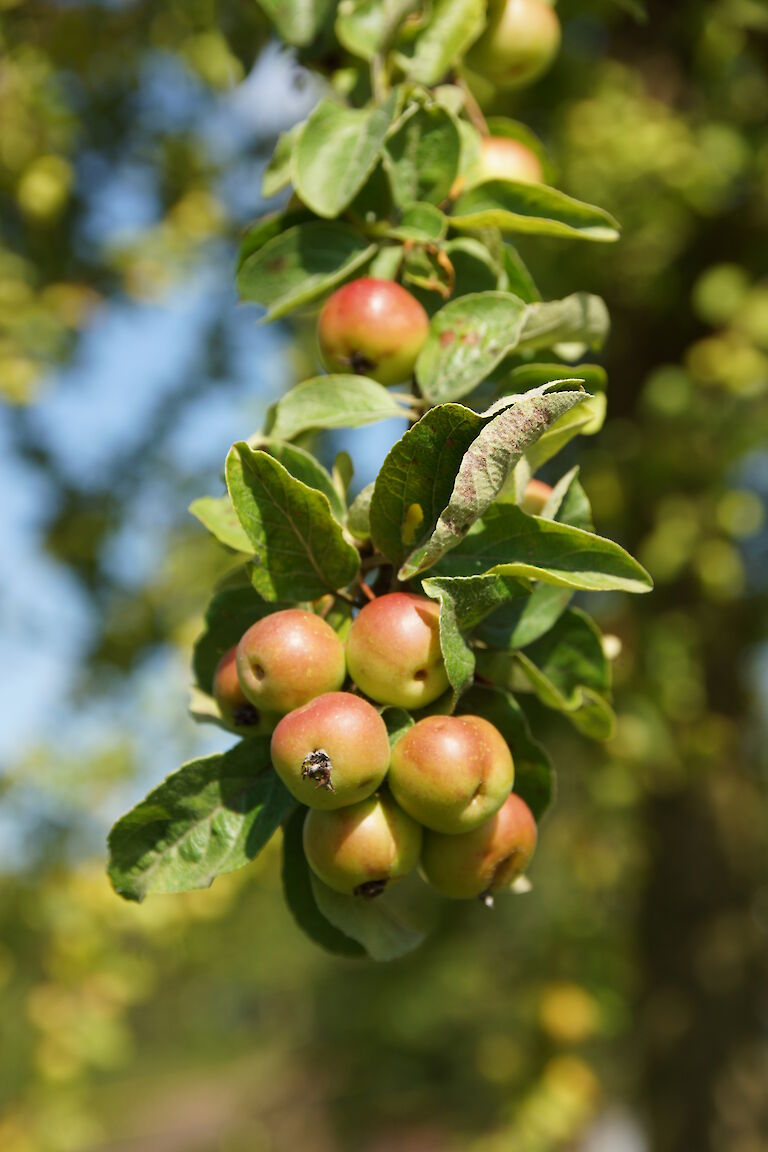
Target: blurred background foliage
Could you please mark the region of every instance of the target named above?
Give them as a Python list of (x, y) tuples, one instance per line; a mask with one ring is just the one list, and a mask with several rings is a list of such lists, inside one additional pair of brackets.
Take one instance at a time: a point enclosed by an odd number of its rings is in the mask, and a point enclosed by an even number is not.
[[(624, 241), (612, 249), (537, 241), (527, 252), (546, 295), (584, 288), (604, 294), (612, 309), (609, 421), (600, 436), (574, 448), (600, 531), (623, 541), (650, 568), (658, 587), (650, 598), (596, 597), (590, 607), (622, 644), (616, 663), (618, 735), (601, 749), (555, 727), (561, 796), (543, 831), (529, 897), (451, 912), (426, 948), (395, 964), (377, 967), (325, 957), (296, 932), (280, 896), (276, 849), (207, 892), (126, 907), (112, 895), (102, 870), (108, 821), (183, 757), (216, 747), (219, 736), (195, 729), (184, 713), (188, 655), (210, 582), (228, 563), (184, 512), (188, 498), (212, 489), (228, 444), (257, 427), (265, 408), (309, 363), (313, 349), (286, 330), (257, 328), (251, 311), (235, 308), (231, 268), (239, 229), (261, 210), (259, 179), (276, 134), (312, 107), (317, 86), (271, 43), (256, 4), (209, 0), (0, 1), (0, 435), (3, 713), (0, 839), (0, 1148), (5, 1152), (271, 1152), (285, 1149), (428, 1152), (764, 1152), (768, 1147), (768, 837), (766, 820), (768, 480), (768, 10), (760, 0), (653, 0), (642, 25), (612, 0), (561, 0), (565, 50), (549, 76), (505, 106), (545, 139), (565, 190), (606, 207), (624, 223)], [(350, 440), (362, 484), (387, 445), (377, 429)]]

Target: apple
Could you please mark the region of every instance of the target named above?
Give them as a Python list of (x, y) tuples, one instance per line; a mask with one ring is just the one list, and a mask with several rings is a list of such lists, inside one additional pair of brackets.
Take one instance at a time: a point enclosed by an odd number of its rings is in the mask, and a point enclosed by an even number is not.
[(520, 507), (525, 512), (531, 515), (541, 515), (541, 514), (553, 491), (552, 486), (540, 480), (532, 479), (527, 484)]
[(336, 891), (370, 898), (380, 894), (391, 880), (399, 879), (414, 870), (419, 860), (423, 832), (418, 824), (402, 811), (386, 793), (370, 797), (354, 805), (331, 811), (310, 810), (305, 819), (303, 831), (304, 852), (311, 869), (323, 882)]
[(390, 759), (390, 748), (387, 730), (383, 720), (372, 704), (355, 695), (345, 692), (332, 692), (320, 696), (282, 718), (274, 730), (271, 745), (272, 762), (275, 770), (294, 797), (311, 808), (331, 810), (357, 803), (374, 793), (386, 775)]
[(242, 736), (270, 733), (279, 719), (276, 715), (265, 712), (255, 707), (246, 697), (241, 688), (237, 672), (236, 659), (236, 646), (232, 646), (221, 658), (216, 667), (213, 678), (212, 693), (218, 705), (222, 719), (228, 727)]
[(561, 39), (560, 23), (553, 5), (544, 0), (491, 0), (488, 7), (488, 20), (485, 30), (467, 54), (466, 61), (469, 69), (484, 81), (499, 88), (509, 88), (530, 83), (546, 71), (558, 52)]
[(411, 593), (394, 592), (380, 596), (363, 607), (354, 621), (347, 638), (347, 662), (349, 673), (356, 685), (368, 696), (379, 703), (414, 709), (424, 707), (439, 697), (449, 686), (440, 644), (439, 625), (439, 605), (426, 597)]
[(265, 616), (246, 631), (237, 646), (237, 671), (243, 693), (254, 706), (281, 715), (287, 713), (320, 695), (341, 688), (346, 677), (346, 669), (343, 643), (328, 623), (319, 616), (303, 609), (286, 609)]
[(506, 888), (526, 870), (535, 850), (537, 839), (536, 823), (528, 805), (516, 794), (510, 793), (503, 805), (491, 818), (472, 831), (461, 835), (449, 835), (428, 831), (424, 836), (421, 863), (422, 870), (429, 883), (445, 896), (461, 899), (492, 895), (496, 891)]
[(370, 278), (360, 278), (345, 284), (330, 296), (323, 307), (318, 320), (318, 341), (323, 364), (329, 372), (352, 373), (369, 377), (385, 385), (399, 384), (411, 377), (416, 360), (428, 334), (429, 319), (425, 310), (415, 297), (395, 281)]
[(482, 824), (500, 808), (513, 787), (514, 771), (512, 755), (500, 732), (488, 721), (478, 716), (429, 716), (408, 729), (394, 746), (388, 780), (393, 797), (409, 815), (431, 830), (452, 835), (468, 832)]

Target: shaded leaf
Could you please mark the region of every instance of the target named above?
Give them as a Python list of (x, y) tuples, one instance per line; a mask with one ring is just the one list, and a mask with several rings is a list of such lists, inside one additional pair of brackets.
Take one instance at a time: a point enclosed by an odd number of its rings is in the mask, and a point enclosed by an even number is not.
[(391, 706), (384, 708), (381, 714), (387, 728), (391, 748), (393, 747), (402, 736), (414, 723), (414, 719), (407, 710), (399, 707)]
[(283, 828), (282, 886), (286, 902), (298, 926), (316, 944), (333, 954), (351, 956), (365, 956), (365, 949), (357, 942), (332, 925), (319, 910), (312, 889), (311, 873), (303, 851), (303, 826), (306, 814), (305, 807), (299, 807), (290, 816)]
[(214, 595), (205, 613), (205, 629), (196, 641), (193, 652), (193, 670), (197, 684), (207, 694), (211, 693), (214, 672), (221, 657), (238, 642), (246, 630), (259, 619), (287, 605), (268, 603), (260, 597), (250, 583), (246, 583), (244, 575), (242, 584), (221, 588)]
[(414, 950), (423, 942), (435, 922), (437, 902), (426, 886), (416, 875), (412, 875), (388, 885), (383, 894), (373, 899), (357, 896), (347, 896), (333, 891), (315, 876), (311, 875), (312, 889), (317, 906), (323, 915), (341, 931), (359, 942), (371, 959), (379, 961), (394, 960)]
[(302, 127), (300, 123), (279, 135), (274, 151), (265, 169), (262, 181), (261, 193), (264, 198), (270, 198), (291, 184), (291, 161), (293, 149)]
[(335, 30), (339, 42), (352, 54), (369, 61), (388, 45), (402, 20), (415, 5), (414, 0), (342, 0), (338, 5)]

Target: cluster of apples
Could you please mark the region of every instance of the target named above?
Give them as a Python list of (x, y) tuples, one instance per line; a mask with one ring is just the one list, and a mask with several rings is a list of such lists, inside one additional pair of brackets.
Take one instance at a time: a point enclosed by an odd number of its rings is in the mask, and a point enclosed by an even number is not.
[(494, 891), (509, 886), (526, 868), (536, 846), (536, 823), (526, 803), (512, 792), (514, 768), (511, 752), (498, 729), (478, 715), (429, 715), (407, 728), (391, 749), (388, 731), (378, 706), (421, 710), (437, 700), (449, 687), (439, 642), (439, 606), (416, 593), (394, 592), (380, 596), (363, 607), (352, 624), (345, 644), (326, 621), (310, 611), (289, 608), (259, 619), (220, 660), (212, 689), (224, 719), (239, 733), (270, 732), (273, 768), (293, 796), (307, 808), (302, 841), (311, 870), (334, 891), (370, 898), (420, 865), (423, 875), (440, 893), (453, 898), (491, 897)]

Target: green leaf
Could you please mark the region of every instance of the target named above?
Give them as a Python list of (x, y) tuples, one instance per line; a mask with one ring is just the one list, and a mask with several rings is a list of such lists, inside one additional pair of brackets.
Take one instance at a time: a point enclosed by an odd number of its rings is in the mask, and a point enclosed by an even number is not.
[(393, 418), (406, 418), (408, 412), (397, 399), (399, 394), (388, 390), (376, 382), (361, 376), (340, 374), (313, 378), (296, 386), (278, 401), (269, 433), (272, 437), (290, 441), (306, 431), (355, 427)]
[(453, 266), (455, 274), (454, 296), (459, 297), (482, 292), (495, 291), (499, 286), (499, 271), (494, 259), (484, 244), (472, 237), (460, 237), (445, 244), (444, 251)]
[(374, 545), (397, 566), (412, 552), (414, 547), (429, 538), (440, 514), (447, 505), (464, 454), (483, 426), (483, 418), (461, 405), (442, 405), (429, 410), (390, 450), (377, 477), (370, 507), (370, 526)]
[[(342, 523), (346, 514), (345, 505), (329, 473), (312, 454), (299, 446), (275, 439), (257, 436), (247, 441), (252, 449), (261, 449), (280, 462), (292, 476), (308, 486), (321, 492), (328, 498), (333, 514)], [(249, 542), (248, 551), (253, 552)]]
[[(575, 293), (561, 300), (530, 303), (527, 308), (517, 350), (527, 352), (568, 342), (577, 342), (585, 344), (592, 349), (599, 350), (605, 342), (610, 328), (609, 314), (603, 300), (598, 296), (585, 293)], [(564, 375), (561, 367), (557, 375)]]
[(302, 126), (299, 122), (287, 131), (280, 134), (271, 158), (263, 174), (261, 191), (264, 198), (270, 198), (291, 184), (291, 162), (293, 150)]
[(335, 29), (337, 39), (348, 51), (364, 60), (369, 61), (386, 48), (396, 33), (400, 23), (415, 5), (414, 0), (341, 0), (338, 7)]
[(381, 714), (386, 726), (392, 749), (398, 741), (414, 724), (414, 719), (407, 710), (393, 706), (388, 706), (383, 709)]
[(347, 517), (347, 526), (349, 531), (358, 539), (363, 541), (369, 539), (371, 534), (370, 523), (370, 509), (375, 483), (371, 482), (360, 492), (351, 505)]
[(629, 592), (648, 592), (652, 586), (651, 578), (644, 568), (615, 542), (564, 524), (526, 515), (517, 505), (500, 503), (489, 508), (482, 521), (475, 525), (463, 542), (440, 561), (440, 575), (472, 575), (490, 570), (499, 574), (534, 579), (564, 587), (597, 591), (615, 590)]
[(578, 478), (579, 469), (577, 465), (563, 476), (555, 486), (541, 513), (543, 519), (556, 519), (561, 522), (594, 533), (594, 526), (590, 503), (586, 493)]
[(401, 207), (407, 207), (415, 202), (422, 201), (439, 204), (447, 197), (458, 172), (461, 143), (456, 121), (444, 108), (437, 105), (430, 107), (417, 107), (403, 117), (402, 122), (387, 140), (383, 161), (390, 178), (395, 199)]
[(287, 43), (296, 46), (307, 46), (315, 39), (332, 9), (331, 0), (258, 0), (260, 6), (275, 28), (280, 38)]
[(359, 563), (358, 551), (345, 539), (340, 525), (333, 517), (327, 497), (293, 477), (284, 467), (265, 452), (253, 452), (246, 443), (240, 442), (231, 449), (226, 462), (227, 485), (237, 514), (252, 543), (255, 556), (250, 578), (264, 600), (311, 600), (350, 583), (357, 574)]
[(413, 203), (403, 213), (399, 223), (391, 228), (386, 234), (391, 238), (418, 243), (433, 243), (441, 240), (444, 236), (447, 229), (447, 218), (437, 207), (429, 203)]
[(604, 740), (610, 738), (614, 729), (615, 718), (607, 697), (611, 686), (610, 664), (604, 653), (599, 630), (589, 616), (577, 609), (569, 609), (548, 633), (515, 657), (534, 692), (547, 707), (564, 713), (580, 731), (594, 739)]
[(214, 537), (226, 546), (237, 551), (249, 554), (253, 552), (252, 546), (239, 521), (228, 495), (220, 497), (201, 497), (190, 503), (189, 510)]
[(599, 365), (586, 363), (565, 366), (561, 363), (546, 363), (535, 362), (514, 367), (497, 388), (500, 395), (508, 395), (514, 393), (522, 393), (565, 377), (582, 382), (588, 393), (604, 392), (607, 384), (607, 375), (604, 368)]
[(312, 890), (318, 909), (335, 927), (361, 944), (371, 959), (378, 961), (390, 961), (407, 954), (421, 945), (433, 925), (436, 915), (437, 902), (425, 885), (416, 875), (389, 884), (383, 894), (373, 899), (357, 896), (347, 896), (333, 891), (315, 876), (311, 875)]
[(416, 363), (416, 374), (422, 393), (434, 403), (461, 398), (478, 386), (517, 344), (526, 315), (526, 305), (517, 297), (502, 292), (485, 292), (464, 296), (446, 305), (432, 318), (429, 334)]
[(282, 882), (285, 900), (299, 928), (316, 944), (333, 954), (351, 956), (365, 956), (365, 949), (357, 942), (332, 925), (319, 910), (312, 890), (311, 873), (303, 851), (303, 826), (307, 810), (300, 806), (293, 813), (283, 827), (283, 849)]
[(503, 691), (476, 686), (462, 700), (462, 711), (483, 716), (497, 727), (512, 751), (515, 767), (514, 792), (528, 804), (537, 822), (539, 822), (554, 798), (555, 783), (553, 770), (546, 752), (539, 743), (532, 738), (525, 715), (513, 696)]
[(238, 642), (246, 630), (259, 619), (285, 606), (267, 602), (258, 595), (250, 583), (244, 583), (222, 588), (215, 593), (205, 613), (205, 629), (196, 641), (193, 652), (193, 670), (197, 684), (207, 694), (211, 693), (214, 672), (221, 657)]
[(531, 274), (517, 250), (506, 244), (504, 248), (503, 260), (504, 270), (503, 281), (499, 282), (499, 287), (519, 297), (527, 303), (533, 303), (541, 300), (541, 294)]
[(582, 392), (567, 391), (546, 393), (542, 389), (522, 397), (488, 421), (467, 450), (461, 462), (450, 498), (440, 515), (430, 538), (411, 552), (398, 573), (401, 580), (409, 579), (431, 566), (445, 553), (459, 544), (473, 524), (482, 516), (501, 491), (516, 464), (524, 454), (561, 415), (581, 403), (585, 396)]
[(484, 0), (434, 0), (429, 21), (425, 29), (416, 39), (412, 56), (399, 58), (399, 62), (409, 76), (420, 83), (429, 86), (437, 84), (445, 74), (461, 57), (482, 32), (485, 24), (486, 6)]
[(109, 836), (110, 861), (108, 871), (115, 890), (126, 899), (141, 901), (149, 894), (180, 892), (208, 887), (217, 876), (234, 870), (252, 861), (296, 804), (270, 766), (268, 738), (257, 738), (242, 742), (226, 753), (191, 761), (169, 777), (115, 824)]
[(329, 218), (337, 217), (351, 202), (366, 182), (382, 152), (385, 138), (394, 118), (397, 105), (396, 95), (392, 94), (384, 103), (367, 110), (350, 109), (325, 100), (321, 101), (305, 123), (294, 150), (293, 177), (294, 186), (301, 200), (319, 216)]
[[(550, 584), (538, 583), (528, 592), (521, 583), (516, 583), (521, 593), (511, 597), (478, 626), (477, 637), (492, 648), (501, 650), (523, 648), (545, 634), (565, 611), (573, 595), (571, 590)], [(474, 579), (502, 579), (497, 576), (487, 577), (474, 577)], [(513, 582), (507, 577), (509, 587)]]
[(343, 224), (312, 222), (297, 225), (277, 235), (245, 259), (238, 273), (237, 283), (242, 300), (258, 302), (267, 308), (266, 320), (276, 319), (318, 298), (346, 278), (374, 255), (377, 248), (351, 227)]
[(515, 581), (492, 575), (463, 578), (429, 578), (422, 583), (424, 593), (440, 602), (440, 641), (449, 682), (453, 691), (453, 705), (473, 681), (475, 667), (475, 655), (462, 633), (472, 628), (512, 596), (526, 592), (525, 588)]
[(397, 279), (403, 256), (403, 249), (401, 244), (381, 245), (368, 268), (367, 275), (373, 278), (393, 280)]
[(301, 206), (270, 213), (263, 216), (247, 229), (241, 240), (238, 251), (237, 270), (239, 271), (247, 259), (275, 237), (295, 226), (313, 221), (312, 214), (305, 208)]
[(584, 203), (548, 186), (496, 179), (475, 186), (460, 195), (453, 207), (451, 223), (454, 228), (464, 230), (497, 227), (504, 233), (517, 233), (579, 238), (593, 241), (610, 242), (619, 239), (619, 226), (611, 215), (598, 207)]

